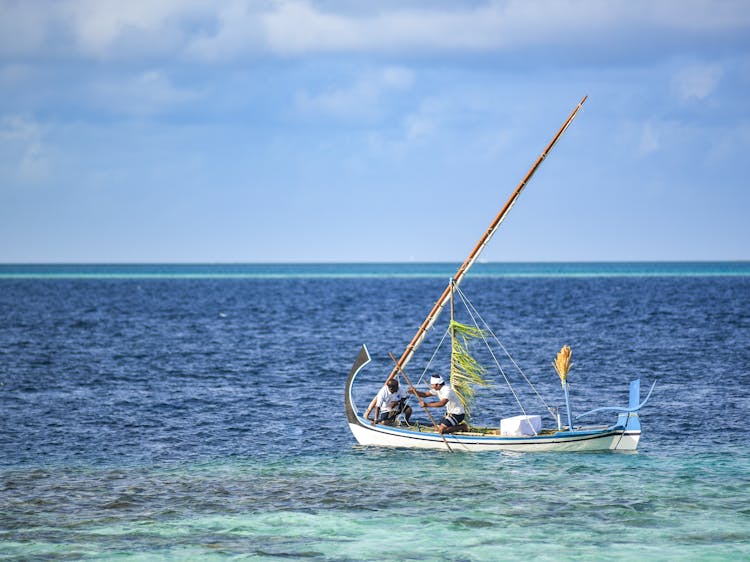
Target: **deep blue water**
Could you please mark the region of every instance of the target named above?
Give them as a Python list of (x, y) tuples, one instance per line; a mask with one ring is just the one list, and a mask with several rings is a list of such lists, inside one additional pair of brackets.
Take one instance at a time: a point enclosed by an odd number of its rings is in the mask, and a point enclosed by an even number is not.
[[(366, 402), (391, 368), (387, 352), (400, 353), (444, 287), (454, 267), (446, 264), (332, 266), (1, 266), (0, 273), (0, 555), (12, 559), (279, 559), (361, 560), (632, 559), (634, 550), (653, 560), (733, 560), (750, 558), (750, 459), (744, 426), (750, 416), (750, 272), (746, 263), (707, 264), (487, 264), (462, 287), (510, 351), (552, 403), (560, 403), (559, 384), (549, 363), (563, 343), (574, 348), (573, 399), (576, 412), (604, 405), (625, 405), (628, 380), (640, 377), (645, 386), (658, 379), (653, 397), (642, 413), (643, 437), (637, 454), (457, 454), (369, 449), (356, 446), (343, 413), (343, 384), (361, 343), (367, 344), (374, 361), (361, 376), (360, 404)], [(518, 413), (501, 393), (486, 398), (488, 423)], [(416, 372), (427, 357), (417, 357), (409, 368)]]

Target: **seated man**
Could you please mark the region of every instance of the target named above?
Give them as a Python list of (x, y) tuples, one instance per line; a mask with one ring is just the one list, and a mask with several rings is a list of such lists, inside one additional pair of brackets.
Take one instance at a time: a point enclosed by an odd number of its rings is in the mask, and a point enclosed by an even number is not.
[(384, 425), (395, 425), (397, 416), (403, 412), (407, 424), (409, 424), (410, 417), (412, 413), (411, 407), (405, 405), (406, 397), (400, 392), (398, 380), (394, 378), (388, 381), (377, 394), (376, 399), (374, 418), (372, 422), (373, 425), (380, 423)]

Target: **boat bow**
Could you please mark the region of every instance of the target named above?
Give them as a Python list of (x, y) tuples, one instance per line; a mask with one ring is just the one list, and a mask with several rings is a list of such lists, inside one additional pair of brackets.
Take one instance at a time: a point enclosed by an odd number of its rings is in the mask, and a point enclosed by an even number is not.
[(351, 394), (353, 382), (357, 375), (371, 360), (369, 353), (366, 346), (362, 344), (360, 351), (352, 367), (346, 382), (345, 391), (345, 407), (348, 423), (360, 424), (358, 419)]

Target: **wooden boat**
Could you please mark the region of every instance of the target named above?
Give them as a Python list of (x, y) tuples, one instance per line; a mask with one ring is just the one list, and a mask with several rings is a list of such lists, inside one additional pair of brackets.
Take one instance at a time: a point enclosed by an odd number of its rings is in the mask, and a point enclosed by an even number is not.
[[(632, 451), (637, 448), (642, 433), (638, 412), (646, 404), (654, 388), (654, 382), (644, 402), (640, 402), (640, 379), (630, 382), (628, 406), (598, 408), (572, 418), (568, 389), (567, 374), (570, 364), (570, 350), (567, 346), (562, 349), (555, 364), (565, 394), (567, 425), (563, 425), (561, 414), (554, 408), (547, 407), (555, 425), (549, 429), (541, 429), (540, 416), (527, 416), (520, 403), (523, 415), (503, 420), (499, 427), (481, 427), (469, 426), (453, 433), (439, 433), (437, 424), (426, 409), (432, 423), (411, 425), (399, 422), (392, 425), (373, 424), (368, 416), (375, 403), (374, 398), (365, 413), (360, 413), (354, 402), (352, 390), (355, 379), (371, 360), (367, 347), (362, 345), (345, 385), (345, 409), (349, 426), (357, 442), (362, 445), (469, 451), (503, 450), (508, 451)], [(448, 331), (453, 339), (453, 321), (454, 299), (457, 293), (466, 301), (458, 286), (513, 206), (535, 172), (573, 120), (587, 98), (585, 96), (574, 109), (553, 138), (524, 177), (452, 279), (398, 360), (392, 355), (394, 366), (384, 383), (396, 377), (405, 378), (410, 388), (414, 389), (404, 370), (445, 307), (450, 303), (451, 319)], [(573, 421), (604, 412), (617, 413), (614, 422), (590, 426), (576, 425)], [(477, 324), (476, 328), (480, 334), (493, 333)], [(454, 371), (453, 354), (450, 362), (452, 378)]]

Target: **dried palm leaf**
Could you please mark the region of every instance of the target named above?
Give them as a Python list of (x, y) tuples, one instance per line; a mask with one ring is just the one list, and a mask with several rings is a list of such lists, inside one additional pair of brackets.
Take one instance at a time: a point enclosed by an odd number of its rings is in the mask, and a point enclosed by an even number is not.
[(563, 385), (566, 384), (567, 376), (572, 366), (571, 360), (572, 352), (570, 346), (564, 345), (558, 353), (555, 360), (552, 363)]

